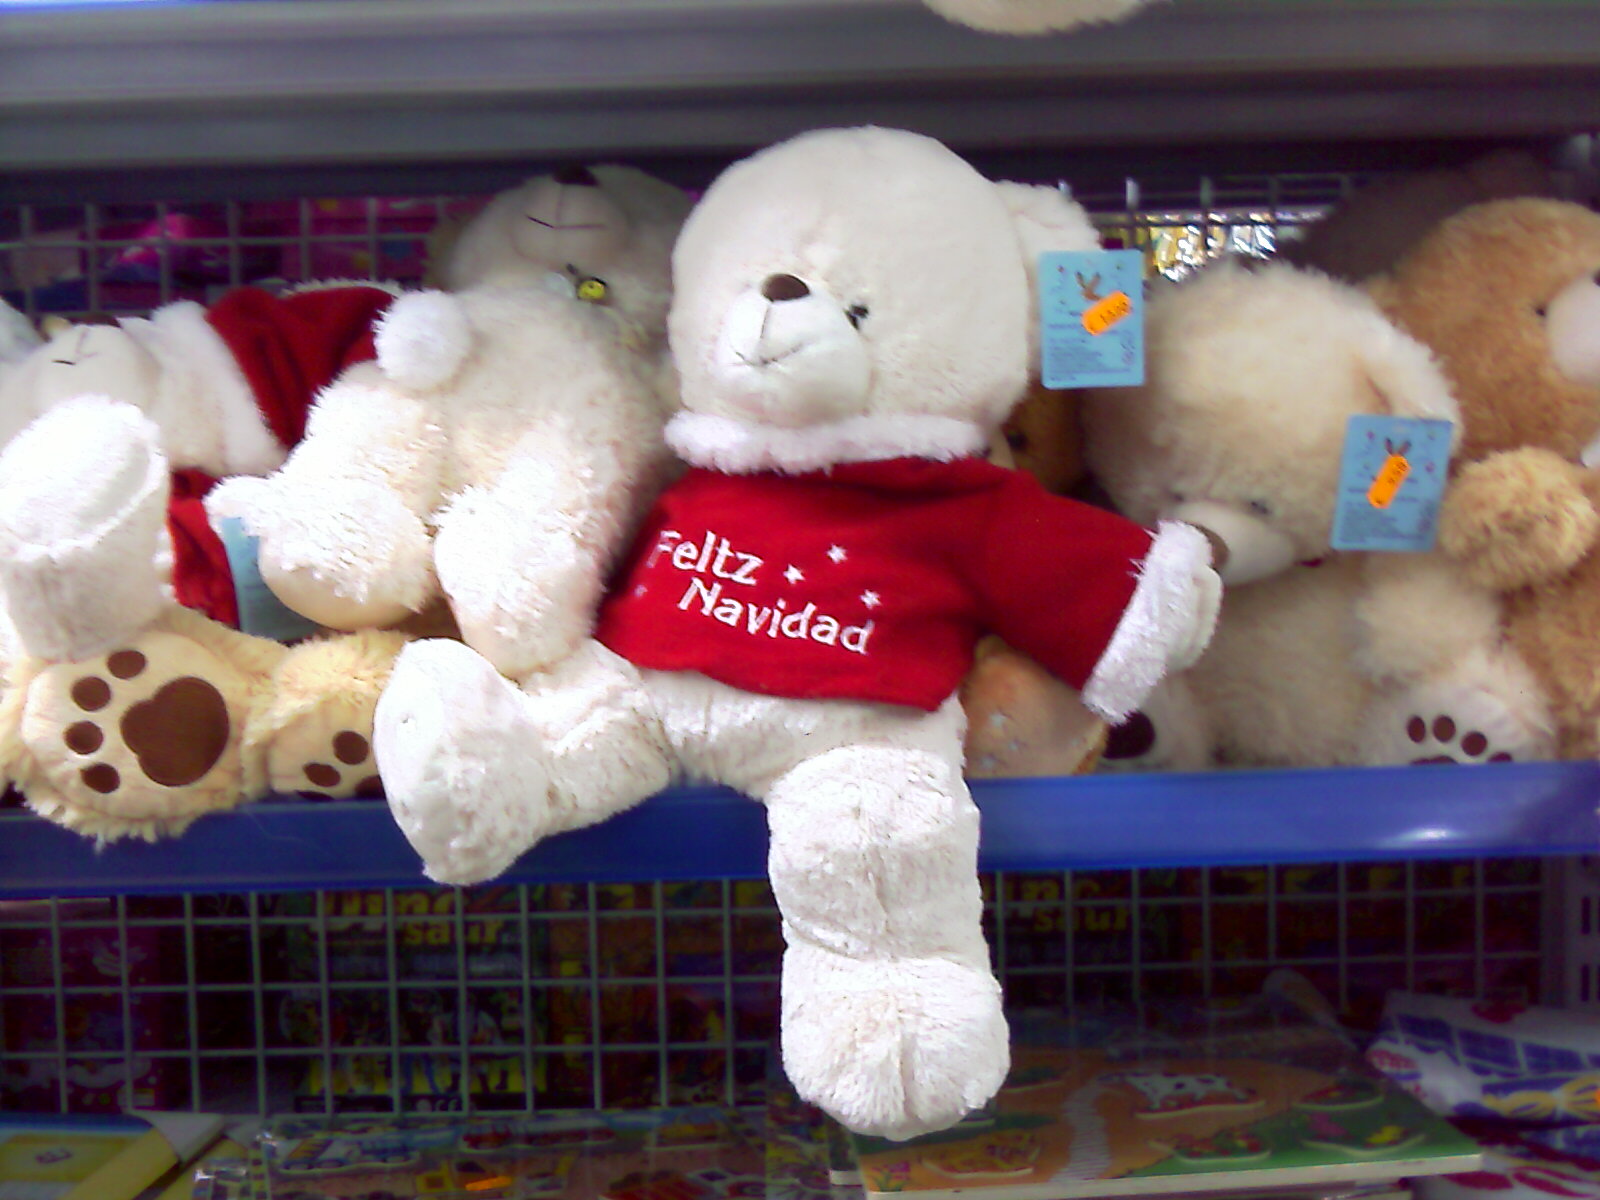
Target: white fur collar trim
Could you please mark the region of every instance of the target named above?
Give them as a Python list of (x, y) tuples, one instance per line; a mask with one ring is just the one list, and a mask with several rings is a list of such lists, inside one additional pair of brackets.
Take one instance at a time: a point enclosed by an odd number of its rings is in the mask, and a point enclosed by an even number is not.
[(952, 418), (920, 414), (869, 415), (853, 417), (825, 425), (798, 429), (743, 423), (726, 417), (681, 411), (670, 420), (665, 430), (668, 445), (689, 464), (733, 474), (772, 470), (798, 474), (850, 462), (872, 462), (907, 457), (946, 461), (982, 453), (988, 443), (984, 432), (974, 424)]
[(152, 416), (163, 432), (164, 447), (174, 462), (195, 466), (218, 477), (239, 474), (265, 475), (280, 466), (287, 455), (262, 417), (249, 384), (225, 342), (207, 320), (205, 308), (193, 302), (181, 301), (159, 309), (150, 320), (152, 336), (147, 344), (161, 363), (161, 385)]

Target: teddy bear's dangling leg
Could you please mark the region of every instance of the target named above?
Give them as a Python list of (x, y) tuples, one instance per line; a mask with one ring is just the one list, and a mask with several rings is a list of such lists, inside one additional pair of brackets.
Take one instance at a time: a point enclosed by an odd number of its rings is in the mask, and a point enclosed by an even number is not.
[[(900, 1139), (950, 1126), (995, 1095), (1009, 1065), (1007, 1029), (981, 928), (981, 895), (977, 874), (978, 812), (960, 776), (960, 712), (953, 703), (925, 718), (911, 738), (884, 737), (811, 756), (780, 776), (765, 794), (771, 837), (769, 872), (787, 940), (782, 979), (782, 1044), (785, 1069), (800, 1094), (856, 1131)], [(948, 748), (928, 736), (948, 725)]]
[(155, 427), (138, 409), (97, 395), (64, 402), (33, 422), (10, 442), (0, 460), (0, 590), (13, 623), (17, 654), (49, 661), (76, 660), (100, 654), (146, 627), (166, 605), (159, 552), (166, 515), (168, 472)]
[(50, 819), (98, 838), (174, 835), (201, 813), (234, 805), (258, 795), (266, 783), (258, 761), (244, 751), (243, 726), (257, 706), (282, 646), (233, 631), (177, 606), (161, 586), (168, 473), (155, 428), (136, 408), (98, 396), (64, 402), (31, 424), (0, 456), (0, 593), (16, 624), (17, 649), (0, 715), (0, 769), (18, 785), (31, 808)]

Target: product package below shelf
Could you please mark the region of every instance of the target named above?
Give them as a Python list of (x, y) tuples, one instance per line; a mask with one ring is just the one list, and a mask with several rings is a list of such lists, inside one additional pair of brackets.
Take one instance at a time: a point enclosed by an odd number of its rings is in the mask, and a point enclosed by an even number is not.
[[(1255, 771), (979, 781), (972, 788), (982, 814), (981, 867), (988, 870), (1045, 871), (1118, 867), (1350, 861), (1409, 858), (1543, 856), (1589, 853), (1600, 847), (1600, 763), (1537, 763), (1457, 767)], [(421, 865), (380, 801), (321, 803), (271, 800), (198, 820), (182, 837), (151, 844), (124, 840), (104, 847), (19, 810), (0, 816), (0, 897), (422, 885)], [(669, 791), (598, 826), (550, 838), (521, 859), (499, 882), (586, 882), (760, 877), (766, 869), (765, 815), (760, 805), (725, 789), (683, 788)]]

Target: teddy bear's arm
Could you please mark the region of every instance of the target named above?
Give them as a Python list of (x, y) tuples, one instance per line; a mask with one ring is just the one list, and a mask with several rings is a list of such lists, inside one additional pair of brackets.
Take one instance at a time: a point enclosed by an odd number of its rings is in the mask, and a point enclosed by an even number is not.
[(985, 617), (995, 632), (1083, 692), (1083, 702), (1113, 724), (1129, 716), (1168, 670), (1190, 666), (1208, 643), (1220, 602), (1220, 582), (1211, 567), (1208, 539), (1191, 526), (1165, 521), (1154, 534), (1121, 517), (1081, 503), (1048, 495), (1019, 476), (995, 506), (976, 577), (984, 601)]
[(1588, 472), (1551, 451), (1533, 446), (1494, 454), (1463, 469), (1447, 491), (1440, 515), (1439, 543), (1443, 552), (1461, 564), (1469, 578), (1479, 586), (1504, 591), (1545, 582), (1565, 574), (1589, 553), (1600, 536), (1600, 516), (1585, 487)]
[(281, 468), (269, 477), (228, 479), (211, 493), (206, 504), (213, 518), (237, 517), (258, 540), (262, 577), (287, 605), (318, 623), (348, 629), (386, 625), (422, 608), (435, 591), (428, 520), (440, 497), (445, 435), (427, 407), (384, 380), (372, 364), (354, 367), (321, 394), (310, 415), (306, 435)]

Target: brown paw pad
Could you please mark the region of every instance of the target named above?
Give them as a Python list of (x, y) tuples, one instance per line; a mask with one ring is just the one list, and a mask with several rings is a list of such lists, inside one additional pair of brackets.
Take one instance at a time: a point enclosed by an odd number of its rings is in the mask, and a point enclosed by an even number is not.
[[(223, 696), (210, 682), (187, 676), (170, 680), (145, 699), (129, 706), (114, 723), (115, 737), (132, 754), (139, 772), (150, 782), (164, 787), (182, 787), (201, 781), (226, 753), (232, 722)], [(142, 651), (126, 649), (111, 653), (105, 660), (105, 674), (87, 674), (73, 681), (67, 693), (81, 719), (71, 722), (62, 732), (62, 743), (78, 758), (98, 754), (109, 742), (106, 726), (114, 722), (98, 718), (114, 701), (117, 684), (133, 681), (144, 673), (149, 663)], [(123, 772), (108, 762), (87, 762), (78, 772), (85, 788), (102, 795), (112, 795), (124, 785)]]
[(1144, 713), (1136, 712), (1125, 721), (1109, 730), (1104, 757), (1111, 760), (1135, 759), (1144, 756), (1153, 748), (1156, 742), (1156, 731), (1153, 723)]
[(1416, 755), (1409, 760), (1411, 765), (1452, 765), (1514, 761), (1511, 753), (1495, 748), (1489, 736), (1478, 730), (1464, 727), (1449, 715), (1439, 714), (1431, 717), (1413, 713), (1405, 721), (1406, 738), (1416, 747)]
[(311, 786), (299, 792), (308, 799), (329, 800), (338, 792), (359, 798), (381, 799), (384, 795), (379, 777), (373, 770), (370, 741), (367, 736), (353, 730), (342, 730), (329, 740), (329, 761), (314, 761), (304, 764), (300, 772)]

